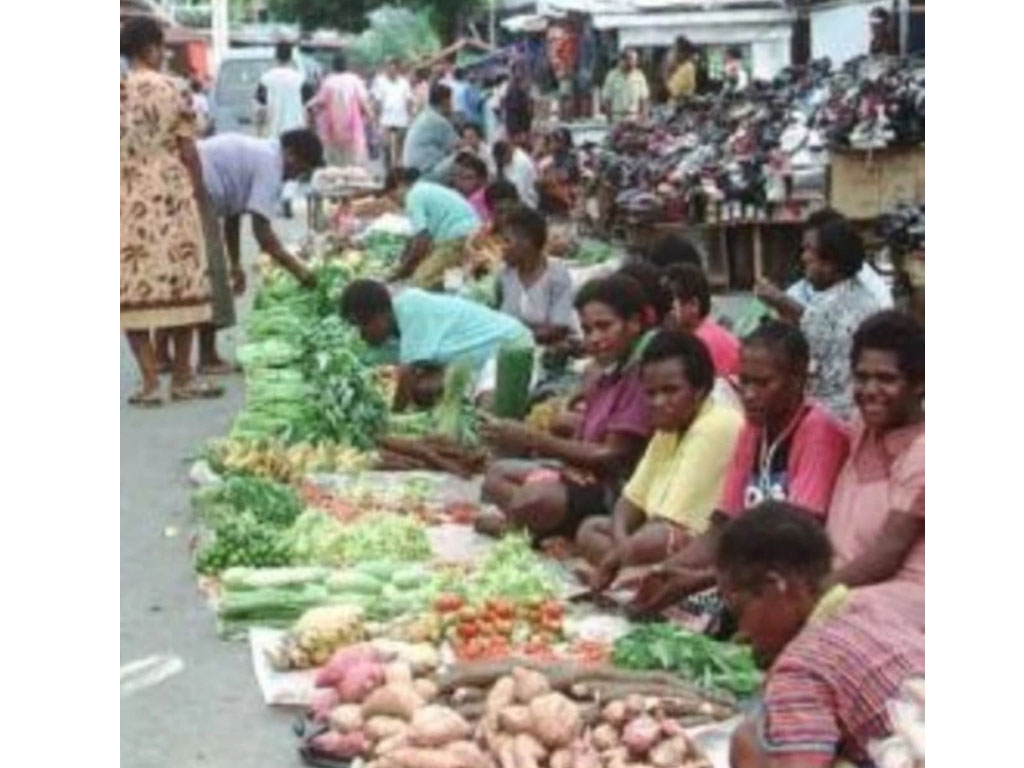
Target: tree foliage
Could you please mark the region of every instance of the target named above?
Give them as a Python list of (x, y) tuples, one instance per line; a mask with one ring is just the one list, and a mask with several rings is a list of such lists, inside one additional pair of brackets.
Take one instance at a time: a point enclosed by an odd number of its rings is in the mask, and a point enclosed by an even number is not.
[(298, 24), (305, 32), (322, 28), (348, 32), (359, 32), (366, 28), (368, 23), (366, 14), (378, 7), (388, 4), (407, 7), (414, 10), (424, 10), (441, 40), (447, 43), (452, 42), (459, 32), (461, 22), (478, 10), (485, 7), (485, 0), (409, 0), (389, 3), (384, 0), (270, 0), (269, 9), (273, 18), (279, 21)]

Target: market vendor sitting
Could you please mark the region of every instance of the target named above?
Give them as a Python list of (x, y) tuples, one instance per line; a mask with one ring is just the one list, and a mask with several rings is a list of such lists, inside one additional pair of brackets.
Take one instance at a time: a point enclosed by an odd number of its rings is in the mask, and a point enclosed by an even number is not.
[(611, 518), (601, 515), (588, 518), (580, 528), (576, 542), (581, 553), (595, 568), (590, 585), (598, 591), (609, 586), (623, 567), (659, 563), (705, 531), (721, 493), (727, 469), (743, 419), (735, 410), (715, 403), (710, 396), (714, 383), (714, 367), (705, 344), (692, 335), (662, 330), (648, 344), (641, 357), (640, 380), (650, 404), (655, 433), (617, 503)]
[(710, 287), (703, 269), (698, 266), (683, 263), (670, 266), (665, 272), (665, 279), (673, 294), (672, 324), (679, 330), (694, 334), (705, 343), (714, 363), (716, 375), (720, 377), (733, 377), (739, 373), (739, 340), (711, 318), (711, 298)]
[(385, 283), (360, 278), (349, 284), (341, 295), (340, 310), (343, 319), (359, 327), (362, 339), (373, 348), (386, 348), (388, 353), (382, 362), (398, 362), (400, 369), (395, 409), (404, 410), (423, 366), (430, 371), (457, 361), (470, 360), (476, 372), (474, 395), (481, 399), (494, 389), (497, 370), (496, 358), (499, 348), (506, 343), (533, 345), (532, 333), (524, 325), (514, 318), (467, 299), (408, 287), (392, 297)]
[(886, 702), (897, 698), (904, 682), (925, 676), (925, 635), (908, 622), (899, 604), (881, 599), (871, 590), (850, 590), (844, 586), (827, 587), (833, 550), (824, 531), (811, 516), (785, 502), (767, 502), (736, 519), (724, 530), (715, 555), (718, 587), (737, 619), (740, 633), (750, 641), (757, 662), (766, 672), (759, 708), (735, 730), (730, 743), (730, 765), (734, 768), (796, 768), (872, 765), (868, 747), (872, 741), (886, 739), (894, 730)]
[(459, 148), (460, 138), (450, 120), (452, 109), (452, 89), (441, 83), (434, 83), (429, 89), (429, 105), (416, 115), (406, 134), (401, 161), (403, 167), (416, 169), (423, 177), (436, 181), (446, 181), (449, 174), (454, 157)]
[(544, 251), (547, 235), (547, 227), (544, 217), (535, 210), (520, 204), (505, 215), (502, 228), (504, 243), (503, 257), (505, 265), (498, 275), (497, 290), (498, 307), (503, 312), (517, 318), (531, 329), (538, 344), (553, 345), (565, 341), (575, 327), (572, 279), (566, 266), (561, 260), (549, 258)]
[(402, 253), (399, 265), (389, 277), (389, 282), (409, 278), (414, 286), (436, 290), (442, 286), (445, 270), (462, 266), (467, 239), (479, 230), (481, 223), (470, 203), (455, 190), (437, 183), (420, 179), (417, 170), (408, 168), (394, 168), (386, 176), (385, 192), (395, 203), (404, 208), (415, 234)]
[(572, 432), (563, 437), (513, 421), (494, 420), (484, 424), (481, 431), (492, 445), (517, 454), (534, 456), (540, 463), (497, 461), (488, 472), (483, 485), (483, 496), (498, 505), (501, 513), (478, 520), (478, 530), (493, 534), (502, 532), (509, 525), (526, 528), (537, 538), (560, 535), (572, 538), (584, 517), (598, 513), (609, 514), (622, 485), (642, 453), (652, 430), (649, 406), (639, 380), (639, 356), (645, 340), (641, 315), (645, 299), (639, 286), (626, 276), (615, 275), (590, 281), (581, 288), (575, 303), (583, 330), (585, 348), (593, 357), (598, 369), (583, 390), (583, 411)]
[(746, 417), (728, 468), (722, 494), (708, 530), (643, 580), (633, 607), (639, 614), (653, 614), (679, 603), (692, 594), (714, 587), (713, 557), (718, 538), (729, 521), (764, 500), (786, 500), (811, 512), (823, 522), (828, 512), (836, 481), (848, 454), (849, 444), (845, 426), (820, 405), (806, 398), (809, 357), (808, 345), (798, 328), (778, 321), (767, 321), (743, 340), (740, 355), (740, 392)]
[(470, 204), (481, 222), (485, 224), (490, 221), (490, 211), (486, 202), (486, 192), (488, 181), (488, 170), (484, 161), (476, 155), (466, 151), (456, 156), (452, 181), (452, 185)]

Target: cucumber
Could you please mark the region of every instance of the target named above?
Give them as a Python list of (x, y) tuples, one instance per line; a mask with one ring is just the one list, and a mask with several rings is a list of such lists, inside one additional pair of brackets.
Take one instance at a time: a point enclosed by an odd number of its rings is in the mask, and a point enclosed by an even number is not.
[(384, 583), (370, 575), (353, 570), (338, 571), (327, 578), (326, 585), (331, 592), (338, 593), (347, 593), (370, 596), (379, 594), (384, 587)]
[(395, 562), (383, 560), (377, 560), (373, 561), (368, 561), (354, 565), (354, 570), (360, 573), (373, 577), (379, 581), (390, 582), (394, 573), (399, 566)]
[(400, 589), (406, 590), (419, 588), (429, 579), (429, 575), (425, 569), (417, 566), (407, 566), (395, 571), (391, 579), (391, 584)]

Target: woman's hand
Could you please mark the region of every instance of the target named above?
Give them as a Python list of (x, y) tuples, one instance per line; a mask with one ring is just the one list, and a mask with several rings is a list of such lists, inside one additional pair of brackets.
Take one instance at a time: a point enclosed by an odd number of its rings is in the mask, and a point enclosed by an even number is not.
[(533, 449), (534, 433), (533, 429), (519, 422), (491, 417), (485, 417), (480, 423), (480, 433), (486, 441), (498, 447), (511, 451), (522, 451), (527, 452)]
[(612, 584), (621, 569), (624, 558), (624, 552), (620, 546), (615, 546), (604, 558), (590, 577), (590, 587), (595, 593), (602, 592)]
[(707, 571), (685, 568), (669, 568), (656, 568), (643, 578), (635, 595), (627, 610), (631, 617), (640, 618), (651, 617), (682, 601), (693, 594), (707, 588), (714, 581)]
[(785, 293), (769, 279), (762, 277), (757, 280), (754, 289), (754, 293), (757, 298), (771, 304), (777, 303), (785, 298)]

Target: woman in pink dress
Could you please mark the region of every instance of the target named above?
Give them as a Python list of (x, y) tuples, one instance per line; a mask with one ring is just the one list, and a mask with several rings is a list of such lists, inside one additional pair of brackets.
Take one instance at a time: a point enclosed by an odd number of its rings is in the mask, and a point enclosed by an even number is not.
[(920, 610), (914, 617), (924, 629), (925, 533), (925, 329), (914, 317), (888, 310), (866, 319), (854, 334), (851, 359), (854, 397), (859, 413), (853, 427), (850, 455), (837, 481), (826, 526), (835, 552), (833, 582), (853, 587), (870, 587), (879, 592), (913, 599)]
[(347, 70), (347, 64), (344, 54), (335, 54), (332, 65), (333, 72), (324, 79), (317, 93), (307, 106), (314, 113), (318, 133), (323, 143), (328, 164), (340, 166), (366, 166), (368, 162), (367, 127), (373, 120), (373, 112), (366, 85), (359, 76)]

